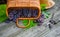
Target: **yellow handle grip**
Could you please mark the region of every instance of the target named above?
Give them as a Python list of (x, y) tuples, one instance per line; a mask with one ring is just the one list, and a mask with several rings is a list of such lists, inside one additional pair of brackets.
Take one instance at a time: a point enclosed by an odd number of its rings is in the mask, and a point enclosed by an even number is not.
[(29, 26), (30, 24), (30, 20), (29, 20), (27, 25), (25, 26), (21, 26), (18, 24), (18, 20), (19, 20), (21, 19), (17, 19), (16, 22), (16, 26), (20, 28), (25, 28)]

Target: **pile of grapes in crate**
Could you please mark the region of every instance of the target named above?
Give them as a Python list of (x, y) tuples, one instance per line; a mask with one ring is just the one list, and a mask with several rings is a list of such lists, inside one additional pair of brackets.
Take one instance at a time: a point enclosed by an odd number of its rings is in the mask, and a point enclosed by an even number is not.
[(19, 18), (36, 18), (38, 15), (38, 9), (30, 9), (26, 8), (22, 8), (20, 9), (10, 9), (8, 10), (8, 14), (9, 20), (11, 20), (15, 22), (16, 22), (16, 19)]

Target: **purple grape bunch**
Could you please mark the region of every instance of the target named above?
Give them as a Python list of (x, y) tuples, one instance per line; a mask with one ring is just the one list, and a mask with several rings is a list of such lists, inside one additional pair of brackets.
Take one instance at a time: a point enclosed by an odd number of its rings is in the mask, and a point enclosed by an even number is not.
[(33, 22), (38, 23), (37, 25), (39, 26), (43, 24), (44, 20), (44, 15), (42, 14), (40, 15), (42, 16)]
[(9, 19), (14, 22), (16, 22), (16, 19), (20, 16), (18, 12), (16, 11), (18, 10), (13, 10), (9, 12)]
[(8, 14), (9, 16), (9, 20), (15, 22), (16, 22), (16, 19), (19, 18), (24, 18), (22, 17), (26, 18), (35, 17), (38, 15), (38, 10), (36, 9), (32, 10), (34, 9), (23, 8), (21, 9), (11, 9)]

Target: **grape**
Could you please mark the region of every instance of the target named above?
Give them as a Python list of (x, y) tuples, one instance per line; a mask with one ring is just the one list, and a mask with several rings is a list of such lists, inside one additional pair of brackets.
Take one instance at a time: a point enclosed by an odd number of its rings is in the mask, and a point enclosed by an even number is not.
[(10, 23), (11, 20), (8, 19), (4, 22), (6, 23)]
[(13, 14), (17, 14), (17, 10), (12, 10), (11, 13)]
[(9, 13), (9, 19), (12, 20), (14, 15), (11, 13)]
[(22, 17), (22, 9), (18, 9), (17, 12), (17, 17)]
[(44, 18), (44, 14), (43, 15), (42, 13), (41, 18)]
[(19, 16), (23, 15), (22, 14), (22, 9), (18, 9), (17, 11)]
[(38, 11), (36, 10), (32, 10), (32, 17), (36, 17), (38, 15)]
[(38, 11), (36, 10), (33, 11), (33, 15), (35, 18), (38, 14)]
[(17, 19), (18, 18), (21, 17), (20, 14), (16, 14)]
[(15, 22), (16, 22), (17, 14), (17, 10), (13, 10), (9, 12), (9, 20), (11, 20)]
[(28, 17), (31, 17), (32, 13), (31, 14), (31, 9), (29, 9)]
[(9, 12), (9, 19), (11, 19), (12, 20), (14, 16), (15, 14), (16, 16), (17, 11), (15, 10), (13, 10)]
[(16, 22), (16, 19), (11, 20), (14, 22)]
[(27, 9), (23, 9), (23, 16), (26, 17), (28, 16), (29, 10)]
[(44, 21), (44, 18), (41, 18), (37, 20)]
[(29, 12), (28, 17), (31, 17), (31, 13), (30, 14)]
[(15, 22), (16, 22), (17, 16), (16, 15), (14, 16), (12, 21)]

